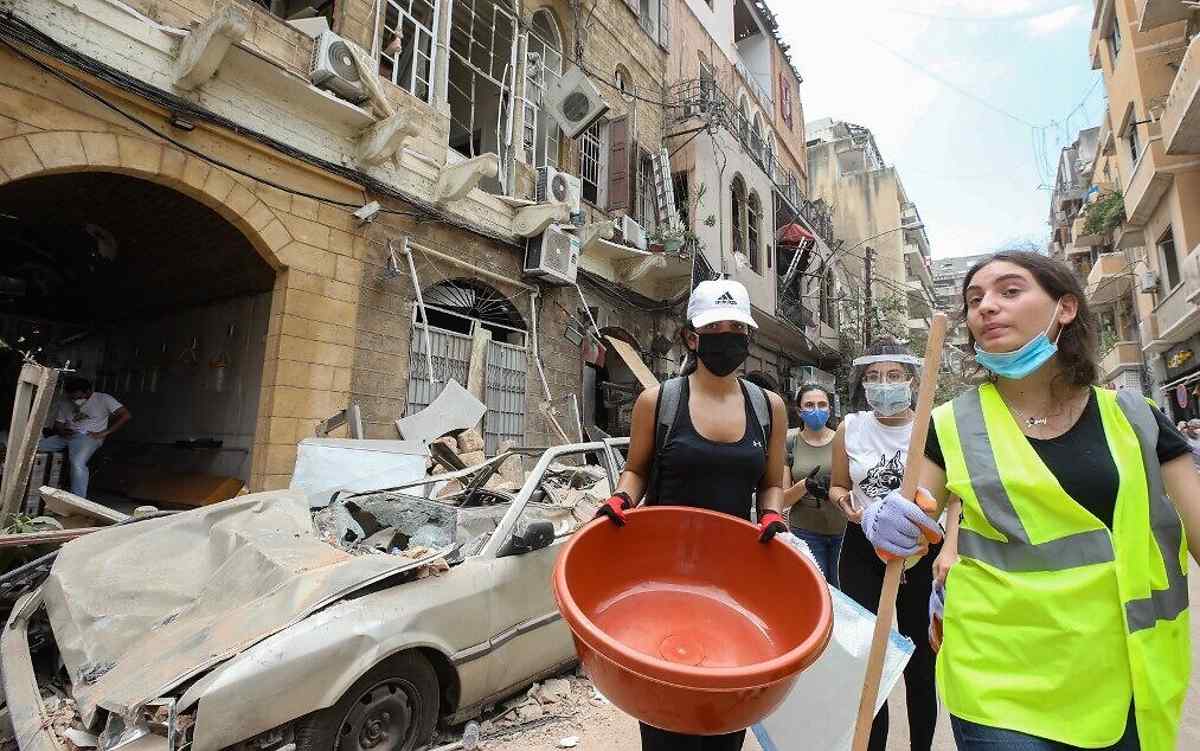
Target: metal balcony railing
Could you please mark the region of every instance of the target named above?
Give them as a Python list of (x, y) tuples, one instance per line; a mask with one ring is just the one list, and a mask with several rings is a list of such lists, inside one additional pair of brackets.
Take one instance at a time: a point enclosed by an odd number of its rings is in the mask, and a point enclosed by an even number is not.
[(831, 212), (824, 204), (811, 201), (804, 194), (794, 173), (779, 163), (775, 154), (765, 143), (761, 134), (755, 133), (751, 122), (737, 107), (732, 97), (709, 79), (688, 79), (673, 85), (668, 93), (667, 106), (668, 124), (679, 124), (698, 118), (725, 129), (738, 139), (746, 153), (774, 183), (777, 191), (795, 210), (828, 247), (834, 243)]

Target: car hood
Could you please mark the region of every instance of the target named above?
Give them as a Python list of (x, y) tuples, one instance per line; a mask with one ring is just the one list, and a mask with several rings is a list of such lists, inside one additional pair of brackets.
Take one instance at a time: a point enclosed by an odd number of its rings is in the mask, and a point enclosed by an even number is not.
[(62, 547), (43, 590), (47, 613), (83, 719), (90, 726), (99, 706), (123, 715), (338, 599), (389, 576), (432, 562), (452, 549), (434, 551), (415, 560), (401, 555), (378, 554), (352, 555), (317, 538), (306, 496), (290, 491), (274, 491), (243, 496), (202, 509), (113, 527), (80, 538)]

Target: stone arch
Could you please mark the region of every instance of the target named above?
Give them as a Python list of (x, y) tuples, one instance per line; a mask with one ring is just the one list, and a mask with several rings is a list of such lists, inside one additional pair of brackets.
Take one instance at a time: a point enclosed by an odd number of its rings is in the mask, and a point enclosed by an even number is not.
[(73, 131), (43, 131), (0, 139), (0, 186), (27, 177), (89, 171), (123, 174), (144, 179), (175, 190), (208, 206), (240, 230), (263, 259), (277, 272), (287, 266), (286, 258), (294, 238), (274, 208), (264, 201), (249, 185), (259, 185), (173, 147), (136, 136), (103, 132)]

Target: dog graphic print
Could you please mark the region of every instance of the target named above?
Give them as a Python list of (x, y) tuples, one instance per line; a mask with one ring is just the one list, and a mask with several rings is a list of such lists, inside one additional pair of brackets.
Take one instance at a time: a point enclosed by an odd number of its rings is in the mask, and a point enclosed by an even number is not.
[(867, 473), (859, 486), (864, 495), (873, 500), (882, 498), (893, 490), (899, 489), (901, 485), (904, 467), (901, 457), (903, 452), (898, 450), (890, 458), (885, 454), (881, 452), (879, 460)]

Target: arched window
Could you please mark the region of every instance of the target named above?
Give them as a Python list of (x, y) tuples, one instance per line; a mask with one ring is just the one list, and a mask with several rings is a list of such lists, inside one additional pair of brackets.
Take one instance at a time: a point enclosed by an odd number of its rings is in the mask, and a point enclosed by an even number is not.
[(777, 171), (776, 154), (776, 142), (773, 132), (768, 129), (766, 135), (764, 161), (764, 165), (769, 176), (774, 183)]
[(635, 94), (635, 86), (632, 77), (624, 66), (617, 65), (615, 75), (615, 82), (618, 90), (623, 98), (627, 101), (632, 101)]
[(760, 200), (757, 192), (751, 191), (747, 203), (747, 219), (746, 223), (747, 231), (746, 250), (750, 266), (753, 271), (761, 273), (761, 223), (762, 209)]
[(731, 184), (731, 212), (732, 248), (734, 253), (746, 253), (745, 223), (746, 203), (746, 186), (740, 175), (735, 175)]
[(533, 15), (528, 37), (526, 77), (527, 81), (527, 102), (525, 106), (524, 140), (526, 161), (534, 167), (547, 166), (558, 166), (560, 162), (560, 130), (557, 123), (541, 106), (542, 95), (558, 81), (562, 74), (562, 39), (555, 17), (547, 9), (539, 9)]

